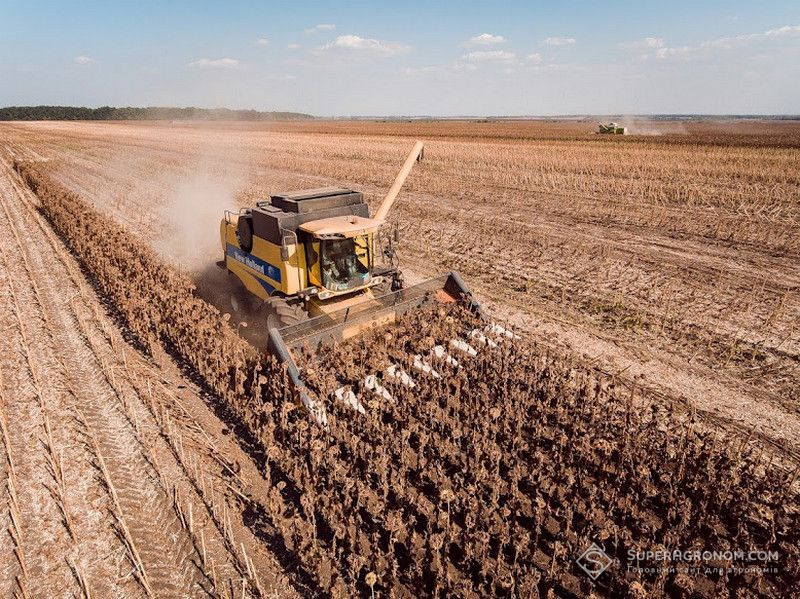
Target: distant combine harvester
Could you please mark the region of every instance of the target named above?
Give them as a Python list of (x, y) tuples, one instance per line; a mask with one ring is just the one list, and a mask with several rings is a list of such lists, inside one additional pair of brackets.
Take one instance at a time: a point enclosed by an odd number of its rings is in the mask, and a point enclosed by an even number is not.
[(598, 129), (597, 133), (600, 134), (627, 135), (628, 131), (626, 127), (620, 125), (614, 122), (611, 122), (606, 124), (602, 123), (598, 123)]

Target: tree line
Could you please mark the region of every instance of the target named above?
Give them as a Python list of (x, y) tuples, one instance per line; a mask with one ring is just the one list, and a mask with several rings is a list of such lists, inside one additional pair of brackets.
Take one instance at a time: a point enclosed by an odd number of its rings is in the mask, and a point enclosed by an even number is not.
[(66, 106), (13, 106), (0, 108), (0, 121), (17, 120), (235, 120), (258, 121), (312, 119), (312, 115), (294, 112), (243, 110), (234, 110), (223, 108), (208, 109), (192, 107), (115, 107), (105, 106), (97, 108)]

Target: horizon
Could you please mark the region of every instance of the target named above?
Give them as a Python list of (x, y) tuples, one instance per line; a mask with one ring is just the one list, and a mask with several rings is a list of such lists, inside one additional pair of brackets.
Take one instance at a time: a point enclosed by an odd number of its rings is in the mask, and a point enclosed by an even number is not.
[(739, 1), (656, 3), (613, 2), (601, 7), (585, 2), (567, 2), (554, 6), (538, 2), (445, 1), (429, 3), (413, 0), (401, 6), (376, 6), (366, 1), (293, 3), (288, 11), (283, 3), (239, 1), (230, 4), (144, 1), (133, 5), (107, 5), (93, 0), (76, 6), (37, 0), (13, 7), (0, 25), (0, 104), (12, 106), (179, 106), (301, 112), (324, 118), (422, 115), (439, 118), (487, 115), (498, 117), (580, 115), (791, 115), (800, 114), (800, 6), (793, 2), (772, 0), (755, 6)]
[[(106, 105), (86, 105), (80, 106), (58, 105), (32, 105), (0, 106), (0, 110), (33, 108), (76, 109), (95, 110), (109, 108), (118, 110), (131, 108), (135, 109), (174, 110), (229, 111), (235, 113), (255, 112), (259, 114), (293, 114), (311, 118), (315, 120), (356, 120), (379, 119), (412, 119), (457, 120), (491, 119), (500, 120), (535, 120), (544, 119), (559, 120), (609, 118), (642, 118), (680, 119), (713, 119), (717, 118), (740, 119), (767, 119), (800, 120), (800, 113), (588, 113), (538, 114), (456, 114), (448, 115), (426, 114), (377, 114), (319, 115), (294, 111), (289, 109), (261, 110), (253, 108), (232, 108), (225, 106), (204, 107), (184, 105), (165, 106), (143, 105), (110, 106)], [(183, 120), (177, 117), (169, 120)], [(144, 120), (160, 120), (158, 119), (140, 119)]]

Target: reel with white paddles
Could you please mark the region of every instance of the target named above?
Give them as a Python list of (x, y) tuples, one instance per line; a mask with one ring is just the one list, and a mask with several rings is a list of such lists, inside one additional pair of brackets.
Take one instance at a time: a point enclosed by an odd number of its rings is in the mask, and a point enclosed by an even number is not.
[(323, 405), (319, 405), (316, 401), (307, 395), (301, 397), (301, 401), (303, 404), (313, 416), (316, 422), (320, 425), (326, 428), (328, 427), (327, 413)]
[(496, 323), (491, 323), (484, 328), (484, 331), (498, 337), (498, 340), (508, 339), (512, 340), (520, 338), (514, 333), (510, 330)]
[(437, 359), (442, 360), (447, 364), (456, 368), (458, 368), (459, 364), (458, 360), (451, 356), (447, 351), (444, 346), (438, 345), (433, 347), (431, 351), (431, 355)]
[(376, 395), (389, 401), (393, 401), (393, 397), (386, 388), (381, 385), (376, 375), (372, 374), (365, 377), (364, 382), (365, 387)]
[(424, 360), (420, 354), (416, 354), (414, 357), (413, 368), (425, 374), (428, 374), (432, 376), (437, 379), (441, 379), (441, 375), (428, 363)]
[(481, 344), (493, 349), (498, 347), (497, 343), (483, 334), (480, 330), (476, 328), (470, 332), (470, 338), (476, 339)]
[(404, 370), (393, 364), (386, 369), (386, 374), (390, 377), (397, 380), (402, 384), (412, 389), (416, 387), (416, 384), (413, 380)]
[(461, 339), (451, 339), (449, 345), (456, 349), (473, 357), (477, 356), (477, 350), (466, 342)]
[(334, 395), (336, 399), (355, 410), (361, 414), (365, 414), (365, 409), (353, 391), (347, 387), (341, 387), (335, 390)]

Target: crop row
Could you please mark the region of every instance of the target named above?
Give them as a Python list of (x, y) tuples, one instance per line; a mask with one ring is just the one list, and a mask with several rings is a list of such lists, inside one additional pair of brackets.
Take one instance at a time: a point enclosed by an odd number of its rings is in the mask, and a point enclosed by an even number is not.
[[(475, 526), (479, 535), (448, 554), (457, 562), (471, 555), (475, 565), (498, 561), (497, 573), (511, 572), (513, 578), (540, 565), (539, 555), (554, 557), (542, 579), (545, 585), (570, 589), (564, 580), (586, 580), (574, 565), (574, 559), (593, 539), (618, 561), (607, 571), (605, 591), (614, 596), (630, 593), (636, 582), (653, 595), (689, 586), (702, 595), (724, 590), (760, 588), (767, 595), (791, 587), (798, 574), (797, 495), (789, 492), (789, 482), (779, 470), (763, 469), (750, 448), (722, 442), (714, 433), (701, 431), (698, 423), (680, 419), (664, 405), (642, 406), (571, 365), (528, 344), (516, 341), (462, 360), (460, 369), (438, 364), (442, 378), (417, 376), (415, 389), (384, 378), (394, 401), (373, 402), (369, 418), (340, 418), (358, 441), (353, 447), (359, 463), (372, 464), (366, 468), (379, 490), (387, 485), (380, 475), (383, 453), (389, 453), (406, 483), (416, 484), (420, 492), (432, 491), (431, 501), (440, 505), (446, 496), (448, 535), (458, 535), (458, 526)], [(314, 383), (318, 392), (331, 398), (330, 411), (339, 410), (332, 390), (349, 383), (357, 389), (366, 374), (384, 371), (391, 362), (413, 373), (413, 357), (479, 324), (467, 314), (420, 314), (409, 316), (387, 340), (380, 334), (355, 346), (329, 348), (310, 363), (309, 380), (324, 372)], [(698, 547), (733, 550), (742, 546), (768, 548), (781, 554), (780, 573), (760, 581), (742, 576), (632, 576), (626, 573), (629, 551)], [(503, 580), (484, 574), (480, 594), (496, 593)], [(480, 533), (488, 534), (489, 554)]]

